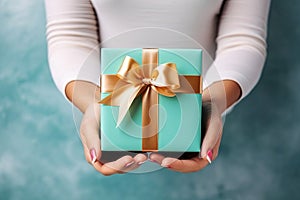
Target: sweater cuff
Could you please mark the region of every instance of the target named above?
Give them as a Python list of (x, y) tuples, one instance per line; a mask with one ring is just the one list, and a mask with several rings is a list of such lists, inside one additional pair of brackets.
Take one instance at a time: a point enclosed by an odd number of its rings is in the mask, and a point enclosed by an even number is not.
[(76, 47), (77, 48), (69, 47), (63, 47), (55, 50), (55, 52), (48, 56), (51, 74), (56, 85), (59, 90), (63, 95), (67, 99), (65, 91), (66, 85), (70, 82), (76, 80), (81, 80), (93, 83), (96, 85), (99, 85), (100, 65), (99, 50), (87, 51), (84, 47), (80, 48)]
[(205, 76), (205, 81), (207, 86), (215, 82), (219, 81), (228, 80), (232, 80), (239, 84), (242, 94), (240, 100), (241, 100), (245, 97), (250, 93), (257, 83), (261, 75), (265, 59), (265, 56), (256, 50), (249, 47), (250, 48), (241, 48), (233, 50), (229, 50), (221, 54), (217, 55), (215, 60), (212, 65), (207, 72)]

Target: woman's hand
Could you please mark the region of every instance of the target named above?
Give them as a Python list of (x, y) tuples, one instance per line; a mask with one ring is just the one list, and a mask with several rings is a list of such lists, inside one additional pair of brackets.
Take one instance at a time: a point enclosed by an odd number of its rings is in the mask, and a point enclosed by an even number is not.
[[(239, 86), (236, 82), (228, 80), (214, 83), (203, 92), (203, 102), (209, 102), (203, 104), (203, 109), (207, 114), (207, 129), (201, 148), (201, 156), (186, 160), (180, 160), (175, 158), (165, 157), (155, 153), (151, 154), (150, 159), (165, 167), (167, 167), (175, 171), (184, 172), (191, 172), (200, 170), (217, 157), (222, 135), (222, 121), (221, 114), (231, 105), (238, 100), (241, 94), (241, 90)], [(100, 98), (96, 95), (100, 94), (99, 89), (93, 84), (82, 81), (75, 81), (68, 84), (66, 90), (67, 97), (84, 113), (81, 125), (80, 132), (86, 160), (94, 166), (96, 170), (105, 175), (109, 175), (127, 172), (136, 168), (148, 158), (144, 154), (139, 154), (134, 157), (129, 156), (125, 156), (115, 161), (103, 164), (100, 161), (101, 155), (99, 133), (99, 128), (100, 108), (98, 102)]]
[(159, 154), (155, 153), (151, 154), (150, 160), (157, 163), (164, 167), (168, 168), (175, 171), (182, 172), (192, 172), (199, 171), (213, 161), (217, 157), (222, 136), (222, 121), (221, 114), (216, 111), (217, 107), (210, 102), (203, 102), (202, 111), (203, 115), (202, 115), (204, 119), (202, 121), (203, 123), (207, 123), (203, 126), (207, 127), (204, 139), (201, 148), (201, 152), (199, 157), (195, 157), (191, 159), (185, 160), (174, 158), (169, 157), (165, 157)]
[(115, 161), (103, 164), (100, 161), (101, 155), (99, 133), (99, 125), (100, 107), (98, 103), (93, 103), (88, 106), (83, 116), (80, 129), (80, 135), (84, 151), (85, 157), (88, 162), (93, 165), (95, 169), (104, 175), (110, 175), (114, 174), (127, 172), (135, 169), (139, 167), (147, 158), (144, 154), (137, 154), (134, 158), (128, 155), (122, 157)]
[(216, 82), (204, 91), (203, 96), (203, 112), (202, 110), (203, 116), (202, 125), (206, 127), (205, 137), (202, 143), (201, 148), (200, 156), (191, 159), (185, 160), (176, 159), (178, 158), (165, 157), (157, 153), (151, 153), (150, 160), (170, 169), (175, 171), (182, 172), (193, 172), (198, 171), (202, 169), (214, 160), (218, 155), (220, 145), (222, 136), (223, 125), (222, 120), (222, 113), (230, 106), (239, 99), (241, 94), (241, 90), (239, 86), (236, 82), (229, 80), (224, 81)]
[(98, 87), (91, 83), (86, 82), (82, 81), (73, 81), (68, 84), (66, 90), (66, 94), (70, 101), (78, 108), (83, 112), (83, 117), (81, 122), (80, 131), (80, 136), (82, 143), (85, 157), (88, 163), (92, 164), (96, 170), (106, 176), (119, 173), (124, 173), (135, 169), (141, 165), (148, 158), (142, 154), (138, 154), (133, 157), (128, 155), (120, 158), (115, 161), (106, 163), (104, 164), (100, 162), (101, 156), (101, 151), (99, 133), (100, 106), (97, 102), (100, 100), (99, 96), (100, 92)]

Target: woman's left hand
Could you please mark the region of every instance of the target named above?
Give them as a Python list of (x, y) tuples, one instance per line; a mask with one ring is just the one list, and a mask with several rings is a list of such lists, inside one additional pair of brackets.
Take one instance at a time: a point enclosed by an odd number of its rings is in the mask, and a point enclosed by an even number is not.
[(222, 126), (223, 128), (221, 114), (217, 110), (215, 106), (209, 102), (204, 102), (202, 107), (203, 111), (204, 122), (207, 128), (206, 132), (201, 148), (201, 152), (199, 157), (195, 157), (191, 159), (185, 160), (169, 157), (165, 157), (157, 153), (152, 153), (150, 156), (150, 160), (159, 164), (163, 167), (165, 167), (175, 171), (182, 172), (193, 172), (198, 171), (205, 167), (217, 157), (221, 141), (222, 135)]
[(193, 172), (201, 170), (214, 160), (215, 160), (218, 155), (220, 145), (221, 141), (223, 128), (222, 117), (222, 113), (239, 99), (241, 95), (241, 89), (238, 84), (234, 81), (230, 80), (225, 80), (216, 82), (209, 86), (203, 93), (203, 103), (202, 110), (204, 121), (202, 126), (208, 127), (206, 129), (205, 136), (202, 143), (201, 148), (200, 156), (196, 157), (186, 160), (176, 159), (178, 158), (165, 157), (157, 153), (152, 153), (150, 156), (150, 160), (159, 164), (172, 170), (180, 172)]

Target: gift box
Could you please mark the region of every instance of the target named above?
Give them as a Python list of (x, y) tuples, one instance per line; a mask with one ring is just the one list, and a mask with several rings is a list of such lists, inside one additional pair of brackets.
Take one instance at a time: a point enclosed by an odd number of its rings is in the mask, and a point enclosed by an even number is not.
[(101, 48), (101, 74), (100, 78), (101, 94), (101, 123), (100, 127), (101, 137), (101, 151), (108, 151), (156, 152), (200, 152), (201, 131), (202, 79), (201, 75), (202, 61), (202, 53), (201, 49), (152, 49), (148, 48), (126, 49)]

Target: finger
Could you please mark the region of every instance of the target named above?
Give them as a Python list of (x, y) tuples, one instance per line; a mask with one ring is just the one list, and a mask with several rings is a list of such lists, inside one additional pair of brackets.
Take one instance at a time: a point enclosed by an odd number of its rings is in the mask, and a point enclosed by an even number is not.
[[(218, 155), (219, 149), (221, 143), (222, 135), (222, 131), (217, 142), (215, 146), (210, 150), (209, 149), (210, 153), (209, 151), (206, 156), (202, 157), (201, 159), (210, 164), (212, 161), (216, 159)], [(208, 156), (210, 157), (207, 157)]]
[(166, 157), (162, 162), (162, 166), (169, 168), (171, 170), (179, 172), (185, 172), (185, 173), (189, 172), (193, 172), (198, 171), (203, 168), (208, 164), (205, 160), (198, 158), (194, 158), (187, 160), (181, 160), (174, 158)]
[(222, 138), (222, 133), (224, 132), (221, 132), (220, 136), (214, 148), (213, 147), (212, 155), (213, 153), (212, 158), (212, 160), (215, 160), (216, 159), (218, 155), (221, 142)]
[(201, 157), (205, 159), (209, 151), (211, 151), (215, 146), (221, 136), (223, 126), (221, 117), (218, 113), (214, 113), (214, 111), (213, 110), (210, 118), (208, 122), (209, 123), (201, 148)]
[[(98, 160), (97, 160), (93, 162), (91, 156), (90, 157), (90, 152), (88, 148), (84, 142), (83, 145), (83, 146), (85, 157), (88, 163), (90, 163), (97, 171), (101, 173), (103, 164)], [(110, 174), (103, 174), (106, 175), (112, 175)]]
[(91, 156), (90, 151), (85, 143), (86, 142), (82, 142), (84, 153), (85, 158), (88, 163), (91, 164), (93, 163), (93, 158)]
[(137, 154), (134, 158), (133, 157), (134, 163), (131, 164), (130, 162), (127, 167), (124, 167), (126, 168), (121, 171), (123, 172), (128, 172), (136, 169), (141, 165), (147, 160), (147, 156), (143, 154)]
[[(169, 168), (172, 170), (180, 172), (192, 172), (200, 170), (206, 166), (209, 162), (205, 159), (201, 159), (196, 157), (189, 160), (182, 160), (166, 157), (168, 158), (163, 159), (161, 165), (161, 166)], [(213, 149), (213, 156), (212, 160), (213, 160), (218, 156), (219, 146), (220, 146), (222, 133), (218, 140), (214, 148)]]
[(150, 161), (157, 163), (157, 164), (161, 165), (163, 160), (165, 157), (163, 155), (156, 153), (151, 153), (149, 157)]
[(100, 159), (101, 155), (100, 147), (99, 128), (99, 119), (100, 109), (98, 104), (91, 104), (86, 110), (83, 116), (80, 128), (80, 134), (83, 145), (85, 147), (84, 149), (86, 157), (90, 157), (90, 159), (87, 158), (88, 162), (95, 162), (95, 161)]
[(107, 163), (103, 165), (98, 161), (94, 164), (95, 169), (104, 175), (108, 176), (109, 175), (120, 173), (124, 173), (128, 171), (126, 170), (129, 170), (131, 166), (135, 164), (135, 161), (131, 156), (127, 155), (128, 156), (124, 156), (115, 161)]
[(135, 162), (138, 166), (144, 163), (145, 161), (146, 163), (147, 157), (145, 154), (137, 154), (134, 158)]

